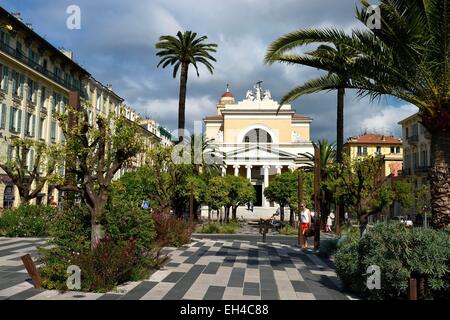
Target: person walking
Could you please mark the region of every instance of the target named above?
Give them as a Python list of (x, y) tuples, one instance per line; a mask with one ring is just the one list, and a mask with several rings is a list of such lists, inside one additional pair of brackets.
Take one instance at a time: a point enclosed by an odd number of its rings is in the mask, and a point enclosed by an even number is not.
[(326, 226), (326, 230), (324, 231), (329, 232), (331, 233), (332, 231), (332, 226), (333, 220), (332, 222), (331, 214), (329, 214), (327, 218)]
[(309, 209), (308, 210), (303, 202), (300, 207), (300, 214), (299, 235), (299, 244), (303, 249), (307, 249), (308, 245), (307, 238), (307, 234), (311, 224), (311, 213)]

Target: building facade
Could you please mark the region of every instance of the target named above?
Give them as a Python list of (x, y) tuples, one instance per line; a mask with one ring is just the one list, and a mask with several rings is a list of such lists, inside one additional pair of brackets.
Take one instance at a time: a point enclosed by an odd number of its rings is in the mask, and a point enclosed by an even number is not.
[(389, 175), (397, 176), (402, 169), (403, 157), (403, 147), (402, 140), (394, 137), (380, 134), (367, 133), (362, 135), (348, 138), (344, 146), (344, 153), (350, 156), (351, 159), (363, 158), (369, 156), (377, 156), (383, 158), (383, 171), (384, 177), (391, 176)]
[[(402, 128), (404, 155), (403, 168), (403, 178), (411, 184), (414, 191), (415, 192), (424, 185), (429, 185), (429, 179), (428, 177), (431, 165), (431, 135), (421, 123), (421, 118), (419, 113), (417, 113), (399, 122)], [(415, 219), (419, 211), (415, 202), (413, 206), (409, 211), (410, 216)]]
[(257, 199), (255, 206), (269, 207), (275, 205), (268, 202), (263, 195), (263, 191), (269, 184), (271, 179), (276, 175), (309, 164), (308, 154), (314, 154), (314, 149), (310, 137), (310, 127), (312, 119), (308, 117), (296, 114), (290, 105), (280, 105), (272, 99), (269, 90), (263, 90), (260, 82), (254, 86), (254, 90), (248, 90), (244, 100), (237, 102), (229, 89), (223, 94), (217, 106), (217, 114), (204, 118), (206, 139), (211, 140), (210, 147), (224, 155), (223, 174), (247, 177), (255, 187)]
[[(4, 162), (11, 159), (15, 156), (8, 142), (15, 138), (26, 138), (44, 142), (48, 144), (65, 144), (65, 138), (55, 116), (58, 111), (62, 113), (67, 110), (69, 93), (73, 91), (78, 91), (83, 101), (88, 103), (81, 103), (87, 110), (89, 121), (92, 125), (99, 114), (105, 116), (111, 113), (117, 115), (121, 113), (130, 121), (140, 120), (140, 115), (130, 107), (125, 104), (123, 99), (114, 92), (111, 85), (104, 85), (95, 79), (92, 75), (73, 60), (72, 52), (63, 48), (56, 48), (32, 30), (30, 26), (23, 23), (19, 15), (9, 13), (0, 6), (0, 26), (11, 26), (0, 28), (0, 161)], [(0, 168), (0, 208), (7, 208), (17, 205), (19, 201), (18, 192), (8, 176)], [(144, 122), (141, 126), (146, 148), (152, 148), (162, 140), (159, 136), (158, 124), (151, 126)], [(46, 185), (39, 196), (31, 202), (42, 205), (49, 202), (61, 202), (61, 194), (53, 187)], [(145, 160), (145, 154), (141, 154), (133, 160), (131, 167), (141, 165)], [(27, 161), (30, 165), (33, 158), (33, 150), (30, 150)], [(127, 168), (123, 168), (114, 178), (119, 178)], [(60, 167), (60, 174), (64, 175), (64, 168)]]

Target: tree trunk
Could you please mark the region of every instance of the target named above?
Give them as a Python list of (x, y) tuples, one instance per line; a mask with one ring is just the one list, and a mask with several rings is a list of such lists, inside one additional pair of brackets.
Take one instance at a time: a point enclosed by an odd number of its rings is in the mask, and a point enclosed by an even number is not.
[(237, 220), (237, 210), (238, 206), (233, 206), (232, 209), (232, 218), (233, 220)]
[(284, 218), (284, 205), (280, 205), (280, 221), (283, 221), (283, 223), (285, 219)]
[(189, 64), (185, 62), (184, 61), (181, 65), (180, 83), (179, 102), (178, 118), (179, 142), (180, 143), (182, 142), (184, 138), (185, 122), (185, 112), (186, 94), (187, 90), (188, 70)]
[(295, 214), (294, 210), (290, 205), (290, 217), (289, 222), (291, 227), (295, 227)]
[[(336, 158), (338, 163), (342, 163), (343, 159), (344, 130), (344, 108), (345, 88), (339, 88), (337, 95), (337, 129)], [(338, 235), (340, 232), (340, 226), (342, 223), (345, 209), (343, 204), (338, 201), (336, 211), (335, 221), (337, 233)]]
[(341, 163), (343, 158), (343, 154), (344, 134), (344, 105), (345, 89), (343, 88), (339, 88), (337, 94), (337, 141), (336, 145), (337, 151), (336, 156), (338, 162)]
[(442, 229), (450, 227), (450, 157), (450, 137), (449, 133), (445, 131), (432, 133), (431, 146), (431, 159), (430, 182), (431, 197), (432, 219), (432, 224), (434, 228)]

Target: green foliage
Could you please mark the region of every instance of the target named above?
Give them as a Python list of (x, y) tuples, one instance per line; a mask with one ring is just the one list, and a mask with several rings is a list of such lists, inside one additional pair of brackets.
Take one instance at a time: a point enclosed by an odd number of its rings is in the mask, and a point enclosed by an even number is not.
[(297, 179), (296, 175), (290, 172), (277, 175), (273, 178), (268, 187), (265, 188), (264, 192), (264, 196), (270, 201), (278, 203), (281, 206), (285, 206), (289, 203), (289, 199), (295, 194), (297, 187)]
[[(372, 299), (391, 299), (406, 298), (409, 277), (415, 277), (424, 282), (424, 290), (421, 294), (421, 298), (440, 297), (449, 292), (450, 286), (449, 280), (450, 268), (450, 239), (445, 233), (429, 229), (415, 228), (411, 230), (400, 224), (378, 224), (367, 232), (365, 236), (359, 240), (356, 233), (342, 241), (336, 254), (336, 272), (345, 285), (357, 292)], [(365, 284), (366, 280), (365, 275), (367, 268), (372, 265), (380, 266), (381, 273), (381, 290), (368, 290)]]
[(41, 237), (48, 236), (50, 227), (54, 218), (58, 211), (54, 208), (45, 206), (22, 205), (13, 209), (5, 210), (0, 217), (0, 235), (11, 237)]
[(135, 171), (127, 172), (118, 180), (113, 182), (110, 196), (116, 199), (121, 198), (125, 201), (136, 204), (136, 206), (141, 205), (143, 200), (148, 200), (152, 203), (153, 197), (151, 196), (155, 194), (155, 185), (154, 176), (152, 171), (150, 167), (145, 165), (136, 169)]
[(155, 223), (148, 210), (144, 210), (137, 206), (133, 206), (133, 204), (119, 199), (112, 198), (107, 208), (107, 213), (103, 218), (102, 224), (107, 234), (116, 241), (122, 241), (130, 239), (136, 240), (136, 250), (143, 253), (153, 246), (156, 236)]
[(298, 228), (292, 227), (291, 226), (286, 224), (279, 230), (279, 233), (282, 235), (298, 235)]
[(139, 261), (139, 256), (136, 255), (136, 240), (114, 242), (108, 235), (98, 243), (94, 250), (87, 250), (78, 255), (76, 254), (72, 256), (74, 265), (78, 265), (82, 271), (81, 273), (82, 291), (106, 292), (111, 290), (117, 285), (129, 280), (137, 262)]
[(201, 225), (199, 229), (198, 230), (199, 233), (206, 234), (234, 234), (236, 233), (240, 230), (240, 226), (238, 222), (234, 221), (230, 221), (229, 223), (222, 223), (224, 224), (213, 222)]
[(245, 204), (251, 201), (254, 201), (256, 196), (255, 194), (255, 190), (249, 180), (243, 177), (239, 176), (234, 176), (228, 175), (222, 178), (225, 180), (225, 186), (228, 193), (227, 197), (226, 206), (237, 207)]
[(216, 51), (217, 44), (203, 42), (207, 40), (207, 36), (197, 37), (197, 33), (190, 31), (183, 31), (185, 32), (178, 31), (176, 37), (167, 35), (161, 36), (155, 46), (158, 51), (156, 55), (162, 59), (159, 61), (158, 66), (162, 65), (163, 69), (169, 65), (174, 66), (173, 73), (173, 77), (175, 78), (181, 64), (192, 64), (196, 70), (198, 76), (198, 69), (197, 64), (200, 63), (204, 65), (210, 72), (212, 74), (214, 68), (210, 61), (217, 61), (209, 54)]
[(0, 158), (0, 166), (12, 180), (13, 184), (17, 187), (22, 204), (28, 204), (30, 200), (36, 198), (43, 188), (46, 183), (54, 183), (62, 179), (55, 170), (62, 164), (63, 154), (61, 146), (56, 144), (48, 145), (43, 142), (25, 138), (26, 139), (15, 138), (9, 140), (9, 145), (14, 152), (14, 156), (5, 160)]
[(220, 176), (218, 177), (214, 177), (209, 180), (208, 187), (206, 195), (205, 203), (213, 210), (217, 210), (229, 203), (228, 196), (227, 185), (225, 179)]
[(52, 221), (50, 232), (51, 238), (49, 242), (53, 247), (49, 249), (40, 248), (42, 266), (40, 268), (40, 273), (43, 280), (43, 286), (48, 289), (67, 290), (66, 283), (67, 277), (66, 273), (68, 266), (75, 264), (80, 266), (82, 270), (82, 282), (83, 290), (104, 291), (110, 290), (114, 286), (125, 281), (133, 281), (146, 278), (150, 273), (152, 269), (159, 267), (166, 259), (160, 255), (160, 248), (156, 242), (156, 234), (154, 222), (149, 212), (134, 206), (120, 198), (118, 199), (111, 199), (102, 222), (106, 235), (101, 245), (92, 251), (90, 244), (90, 213), (84, 206), (67, 209), (58, 212)]
[(298, 174), (303, 175), (303, 201), (308, 209), (314, 207), (314, 203), (313, 199), (314, 195), (314, 176), (313, 172), (306, 172), (302, 170), (297, 170), (294, 172), (289, 174), (293, 175), (290, 179), (294, 185), (289, 187), (295, 189), (290, 195), (288, 201), (288, 205), (292, 208), (297, 212), (299, 212), (298, 203), (298, 186), (297, 188)]

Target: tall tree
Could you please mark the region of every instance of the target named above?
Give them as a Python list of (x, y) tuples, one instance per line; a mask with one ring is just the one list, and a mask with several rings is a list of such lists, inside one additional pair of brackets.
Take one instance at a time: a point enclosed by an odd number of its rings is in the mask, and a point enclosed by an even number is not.
[(101, 236), (101, 228), (99, 221), (103, 214), (109, 198), (110, 188), (114, 176), (126, 163), (143, 150), (143, 141), (138, 122), (127, 120), (123, 115), (115, 116), (111, 114), (107, 117), (98, 116), (94, 124), (90, 125), (86, 109), (91, 107), (87, 105), (80, 111), (70, 110), (76, 118), (75, 125), (71, 127), (67, 126), (68, 114), (59, 114), (58, 118), (67, 141), (65, 153), (66, 157), (76, 158), (76, 166), (67, 166), (66, 170), (76, 175), (76, 183), (68, 179), (57, 188), (63, 191), (79, 192), (91, 214), (91, 244), (93, 249), (96, 245)]
[(320, 45), (316, 50), (303, 55), (284, 53), (279, 52), (282, 47), (289, 45), (295, 48), (295, 43), (297, 40), (296, 33), (289, 33), (272, 43), (269, 48), (265, 58), (266, 63), (272, 64), (276, 62), (313, 67), (322, 70), (327, 71), (327, 75), (314, 79), (310, 80), (288, 92), (281, 100), (280, 105), (290, 102), (304, 95), (326, 90), (337, 90), (337, 127), (336, 138), (337, 136), (336, 153), (337, 161), (341, 162), (342, 158), (344, 139), (344, 105), (345, 89), (349, 86), (350, 80), (350, 75), (356, 58), (354, 51), (340, 45)]
[(159, 51), (155, 54), (161, 59), (158, 65), (164, 68), (170, 65), (173, 66), (173, 78), (176, 78), (178, 71), (181, 66), (180, 77), (179, 102), (178, 119), (179, 140), (180, 144), (184, 139), (185, 119), (185, 110), (187, 85), (189, 65), (193, 65), (199, 77), (198, 64), (203, 64), (212, 75), (214, 67), (211, 62), (217, 60), (209, 54), (216, 51), (217, 44), (203, 42), (208, 39), (205, 35), (197, 38), (197, 33), (190, 31), (181, 32), (179, 30), (176, 37), (168, 35), (161, 36), (155, 46)]
[(58, 180), (58, 176), (56, 172), (57, 167), (62, 165), (61, 148), (57, 145), (51, 145), (49, 146), (42, 142), (36, 141), (29, 139), (11, 139), (10, 144), (10, 153), (5, 162), (0, 162), (0, 166), (11, 179), (14, 185), (18, 188), (21, 204), (28, 204), (29, 201), (37, 197), (47, 183)]
[[(418, 107), (423, 126), (431, 133), (431, 167), (430, 174), (432, 201), (432, 222), (435, 227), (442, 228), (450, 226), (450, 69), (450, 7), (447, 0), (381, 0), (379, 6), (380, 15), (380, 28), (354, 30), (350, 35), (337, 28), (299, 30), (279, 39), (272, 55), (277, 56), (285, 54), (295, 47), (314, 43), (334, 44), (354, 51), (357, 57), (350, 71), (350, 80), (346, 87), (357, 89), (360, 96), (368, 95), (372, 100), (387, 94), (408, 102)], [(373, 9), (367, 0), (361, 0), (362, 7), (357, 10), (357, 18), (366, 26), (374, 17)], [(335, 76), (328, 76), (327, 81), (339, 85), (339, 78)]]

